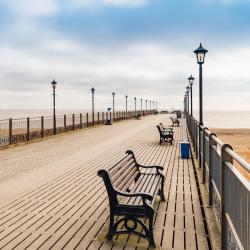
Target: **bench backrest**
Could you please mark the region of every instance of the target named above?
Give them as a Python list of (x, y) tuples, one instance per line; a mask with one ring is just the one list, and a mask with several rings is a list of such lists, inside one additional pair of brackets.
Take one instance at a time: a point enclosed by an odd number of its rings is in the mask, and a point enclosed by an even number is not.
[(163, 129), (161, 129), (160, 125), (158, 125), (156, 126), (160, 134), (164, 133), (163, 132)]
[(115, 190), (118, 190), (122, 192), (127, 192), (131, 191), (129, 189), (133, 184), (140, 174), (138, 165), (137, 164), (134, 155), (132, 151), (128, 150), (125, 157), (120, 160), (120, 161), (110, 168), (106, 170), (104, 169), (98, 171), (98, 175), (102, 177), (104, 181), (109, 197), (113, 199), (113, 201), (117, 201), (116, 192)]
[(159, 123), (160, 128), (163, 132), (164, 128), (162, 123)]
[(170, 117), (171, 121), (174, 123), (179, 123), (179, 122), (178, 118), (176, 118)]

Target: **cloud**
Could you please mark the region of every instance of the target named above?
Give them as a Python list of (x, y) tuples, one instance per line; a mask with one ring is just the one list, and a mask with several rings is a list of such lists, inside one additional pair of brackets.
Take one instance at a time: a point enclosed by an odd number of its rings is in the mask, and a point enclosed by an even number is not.
[[(0, 53), (4, 60), (0, 61), (0, 98), (5, 105), (17, 105), (21, 107), (50, 107), (51, 101), (51, 80), (55, 78), (58, 82), (57, 91), (57, 98), (58, 108), (88, 107), (90, 103), (90, 87), (96, 87), (97, 107), (102, 108), (110, 105), (112, 91), (116, 91), (117, 108), (123, 108), (125, 94), (129, 95), (131, 109), (133, 105), (133, 97), (159, 101), (159, 107), (182, 107), (182, 100), (187, 82), (187, 78), (191, 72), (196, 78), (194, 86), (194, 103), (198, 108), (198, 67), (191, 49), (185, 52), (179, 50), (179, 46), (167, 45), (161, 42), (151, 41), (139, 41), (116, 46), (85, 43), (71, 39), (59, 34), (44, 33), (43, 35), (36, 34), (39, 43), (27, 48), (19, 48), (0, 44)], [(226, 109), (237, 91), (237, 102), (235, 102), (235, 109), (239, 108), (244, 109), (248, 102), (245, 93), (249, 93), (249, 86), (250, 78), (247, 73), (248, 69), (247, 61), (250, 56), (250, 48), (241, 46), (241, 48), (233, 47), (228, 47), (222, 52), (210, 48), (204, 66), (204, 109)], [(32, 99), (27, 97), (32, 95)]]
[(91, 7), (98, 7), (107, 6), (124, 7), (137, 7), (147, 5), (145, 4), (149, 3), (149, 0), (72, 0), (70, 4), (74, 4), (78, 6)]
[(216, 3), (219, 4), (217, 3), (228, 4), (235, 4), (246, 3), (250, 3), (250, 0), (195, 0), (197, 1), (205, 3), (214, 3), (212, 4)]
[(3, 2), (7, 7), (7, 8), (13, 12), (17, 15), (22, 16), (30, 16), (34, 17), (49, 16), (53, 15), (58, 12), (59, 8), (58, 2), (55, 0), (10, 0), (12, 1), (7, 0), (3, 0)]

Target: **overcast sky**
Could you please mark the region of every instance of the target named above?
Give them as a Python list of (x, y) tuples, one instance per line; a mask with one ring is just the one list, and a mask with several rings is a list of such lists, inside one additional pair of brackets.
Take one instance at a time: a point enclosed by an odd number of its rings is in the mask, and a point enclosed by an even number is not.
[(250, 110), (250, 0), (83, 0), (0, 0), (0, 108), (51, 108), (51, 89), (50, 82), (54, 79), (58, 82), (57, 91), (57, 107), (62, 109), (69, 108), (90, 108), (91, 97), (90, 92), (91, 86), (96, 88), (96, 104), (98, 108), (110, 106), (112, 99), (111, 93), (115, 90), (117, 107), (123, 108), (125, 104), (125, 95), (129, 95), (129, 103), (132, 107), (134, 97), (157, 101), (160, 108), (182, 107), (183, 98), (188, 77), (191, 73), (196, 79), (194, 85), (194, 106), (198, 107), (198, 67), (193, 50), (197, 48), (201, 41), (208, 52), (204, 66), (204, 110)]

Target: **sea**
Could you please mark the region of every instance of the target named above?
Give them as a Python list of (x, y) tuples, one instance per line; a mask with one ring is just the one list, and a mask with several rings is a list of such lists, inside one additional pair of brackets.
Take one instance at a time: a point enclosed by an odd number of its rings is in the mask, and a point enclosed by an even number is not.
[[(204, 111), (203, 117), (204, 121), (204, 125), (209, 128), (250, 128), (250, 110), (248, 111)], [(52, 109), (0, 109), (0, 120), (12, 118), (36, 117), (45, 116), (52, 116)], [(90, 110), (84, 109), (57, 109), (56, 112), (57, 115), (70, 114), (77, 114), (81, 113), (92, 112)], [(197, 112), (194, 112), (194, 116), (198, 121), (199, 117)], [(105, 110), (103, 110), (95, 110), (101, 112)]]

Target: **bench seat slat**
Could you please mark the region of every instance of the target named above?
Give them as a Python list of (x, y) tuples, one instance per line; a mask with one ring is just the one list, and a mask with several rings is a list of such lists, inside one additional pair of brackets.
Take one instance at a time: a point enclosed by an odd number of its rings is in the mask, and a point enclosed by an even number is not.
[(124, 157), (117, 163), (111, 167), (109, 168), (109, 172), (111, 176), (113, 171), (115, 169), (121, 164), (125, 161), (125, 162), (131, 160), (129, 159), (133, 159), (134, 158), (130, 155), (127, 155)]
[(129, 166), (133, 167), (134, 165), (135, 167), (135, 164), (133, 160), (134, 159), (130, 159), (130, 160), (124, 162), (120, 164), (118, 165), (120, 166), (116, 166), (118, 167), (114, 169), (113, 172), (111, 172), (110, 176), (113, 181), (114, 181), (118, 178), (121, 177), (119, 176), (125, 172), (123, 171), (129, 169)]
[(116, 185), (117, 189), (124, 192), (127, 192), (128, 188), (131, 187), (131, 186), (138, 175), (139, 174), (136, 168), (135, 168), (126, 175), (122, 175), (119, 179), (120, 180), (117, 186), (117, 183)]
[[(137, 192), (144, 192), (149, 194), (153, 196), (154, 197), (152, 201), (149, 203), (154, 203), (157, 193), (159, 184), (160, 184), (160, 176), (148, 174), (142, 174), (139, 178), (135, 183), (133, 187), (130, 192), (132, 193)], [(143, 203), (142, 199), (139, 197), (124, 197), (124, 198), (119, 201), (123, 204), (136, 205), (142, 205)]]
[(140, 173), (137, 171), (136, 164), (134, 163), (131, 164), (126, 166), (122, 169), (121, 170), (115, 177), (116, 178), (111, 178), (112, 182), (115, 187), (117, 187), (123, 182), (124, 178), (132, 172), (133, 173), (135, 172)]

